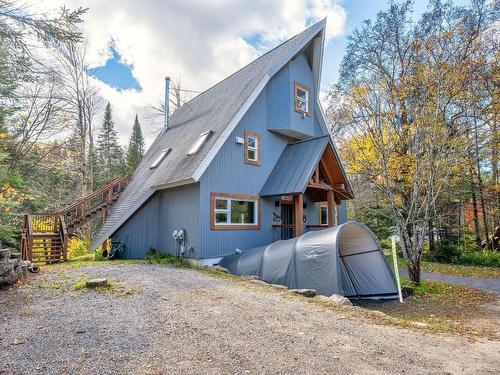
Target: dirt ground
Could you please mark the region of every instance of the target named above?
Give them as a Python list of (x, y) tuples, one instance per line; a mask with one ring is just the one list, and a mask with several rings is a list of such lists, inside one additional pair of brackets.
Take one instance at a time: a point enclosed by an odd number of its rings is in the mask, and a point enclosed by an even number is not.
[[(295, 297), (286, 291), (263, 287), (246, 281), (233, 281), (212, 277), (197, 271), (154, 265), (139, 264), (117, 265), (104, 263), (80, 268), (55, 267), (32, 278), (28, 283), (0, 292), (0, 374), (243, 374), (247, 373), (340, 374), (494, 374), (500, 367), (500, 346), (498, 341), (482, 339), (472, 340), (456, 335), (438, 335), (371, 323), (365, 319), (353, 318), (362, 308), (331, 308), (299, 296)], [(102, 291), (77, 289), (87, 277), (106, 277), (112, 281), (112, 287)]]

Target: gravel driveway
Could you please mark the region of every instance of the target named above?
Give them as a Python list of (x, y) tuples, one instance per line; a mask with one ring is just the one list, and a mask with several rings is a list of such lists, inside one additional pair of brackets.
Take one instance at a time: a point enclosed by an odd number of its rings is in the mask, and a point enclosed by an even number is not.
[[(457, 336), (435, 336), (389, 326), (382, 326), (348, 319), (344, 312), (306, 301), (303, 297), (287, 297), (288, 293), (268, 290), (248, 282), (234, 282), (211, 277), (197, 271), (142, 264), (121, 266), (104, 264), (77, 268), (62, 267), (37, 275), (26, 285), (0, 292), (0, 374), (172, 374), (177, 373), (214, 374), (277, 373), (310, 374), (358, 374), (495, 373), (500, 367), (499, 342), (487, 341), (470, 342)], [(86, 290), (76, 291), (71, 287), (76, 279), (90, 276), (102, 276), (115, 280), (115, 291), (104, 293)]]

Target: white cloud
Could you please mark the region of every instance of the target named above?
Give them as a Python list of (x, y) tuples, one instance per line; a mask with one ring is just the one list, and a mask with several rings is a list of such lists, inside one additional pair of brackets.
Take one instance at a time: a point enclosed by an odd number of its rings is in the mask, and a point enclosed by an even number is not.
[(126, 145), (135, 113), (139, 114), (144, 133), (151, 142), (154, 124), (144, 116), (149, 105), (157, 103), (163, 96), (165, 74), (176, 80), (182, 80), (183, 88), (201, 91), (211, 86), (260, 55), (263, 49), (245, 43), (244, 38), (256, 34), (261, 34), (264, 48), (269, 48), (301, 31), (312, 21), (316, 21), (328, 16), (327, 38), (343, 34), (346, 15), (338, 0), (278, 0), (274, 1), (260, 0), (249, 1), (241, 0), (142, 1), (130, 0), (44, 0), (39, 3), (44, 10), (57, 8), (64, 3), (70, 10), (81, 6), (90, 8), (84, 18), (83, 31), (89, 42), (89, 60), (93, 66), (102, 66), (109, 57), (108, 45), (112, 38), (115, 42), (116, 48), (125, 63), (133, 65), (133, 74), (144, 90), (140, 93), (133, 91), (118, 91), (99, 81), (100, 92), (104, 99), (110, 101), (114, 111), (114, 115), (121, 142)]

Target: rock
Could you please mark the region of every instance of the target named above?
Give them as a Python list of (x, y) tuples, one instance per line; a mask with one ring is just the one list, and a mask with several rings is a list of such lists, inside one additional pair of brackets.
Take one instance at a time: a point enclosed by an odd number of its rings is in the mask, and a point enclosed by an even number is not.
[(352, 306), (352, 304), (349, 299), (343, 296), (335, 294), (334, 294), (327, 298), (336, 306)]
[(7, 248), (5, 249), (0, 249), (0, 261), (6, 260), (10, 259), (11, 255), (11, 250)]
[(316, 290), (312, 289), (291, 289), (292, 292), (296, 294), (299, 294), (306, 297), (313, 297), (317, 295), (317, 294)]
[(262, 280), (259, 276), (251, 275), (242, 275), (241, 277), (247, 280)]
[(251, 283), (256, 284), (269, 286), (269, 284), (262, 280), (258, 279), (253, 279), (248, 281)]
[(86, 283), (86, 287), (89, 288), (93, 288), (106, 286), (107, 284), (107, 279), (105, 278), (95, 278), (97, 279), (92, 279), (87, 281)]
[(219, 265), (215, 265), (211, 266), (211, 269), (221, 272), (229, 274), (230, 273), (229, 270)]
[(406, 298), (413, 295), (413, 288), (408, 286), (403, 286), (401, 290), (403, 298)]
[(268, 284), (271, 286), (278, 289), (288, 289), (288, 287), (280, 284)]

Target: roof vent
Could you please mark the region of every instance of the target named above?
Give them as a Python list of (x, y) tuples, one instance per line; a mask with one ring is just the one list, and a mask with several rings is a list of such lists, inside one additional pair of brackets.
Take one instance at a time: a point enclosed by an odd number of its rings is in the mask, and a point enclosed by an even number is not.
[(194, 154), (197, 153), (202, 146), (213, 132), (210, 129), (209, 131), (202, 133), (198, 139), (193, 145), (187, 154), (189, 156)]
[(171, 150), (171, 148), (166, 148), (168, 149), (164, 149), (159, 156), (153, 163), (150, 167), (150, 169), (155, 169), (165, 158), (170, 152)]

